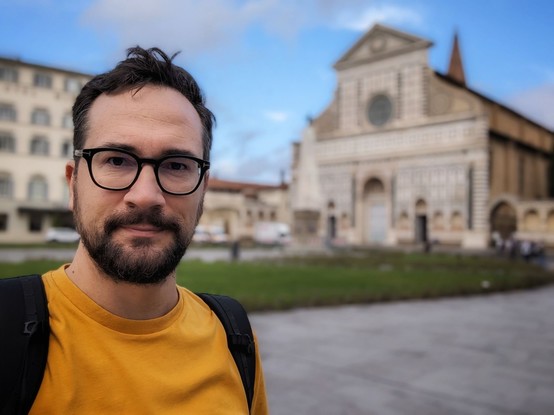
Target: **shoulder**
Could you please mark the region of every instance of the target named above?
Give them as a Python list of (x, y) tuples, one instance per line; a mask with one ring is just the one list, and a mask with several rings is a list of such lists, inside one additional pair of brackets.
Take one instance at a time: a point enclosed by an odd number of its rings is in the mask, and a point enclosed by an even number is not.
[(197, 294), (181, 286), (177, 286), (179, 295), (183, 300), (185, 309), (186, 309), (188, 314), (195, 314), (199, 315), (208, 316), (212, 314), (212, 310), (210, 309), (209, 305), (204, 302)]

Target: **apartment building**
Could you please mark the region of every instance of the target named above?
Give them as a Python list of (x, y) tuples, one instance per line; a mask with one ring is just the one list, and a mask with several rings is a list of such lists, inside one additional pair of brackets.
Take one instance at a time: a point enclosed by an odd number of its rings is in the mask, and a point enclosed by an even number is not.
[(55, 226), (72, 226), (72, 217), (67, 207), (69, 194), (64, 175), (64, 166), (72, 156), (73, 128), (71, 110), (74, 101), (83, 86), (91, 77), (87, 74), (0, 57), (0, 243), (25, 243), (42, 241), (48, 228)]

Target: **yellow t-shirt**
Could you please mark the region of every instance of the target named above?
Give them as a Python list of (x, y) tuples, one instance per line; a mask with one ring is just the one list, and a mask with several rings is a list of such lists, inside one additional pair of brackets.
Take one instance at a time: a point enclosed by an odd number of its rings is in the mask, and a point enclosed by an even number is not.
[[(63, 267), (43, 275), (48, 302), (51, 331), (46, 371), (37, 397), (31, 410), (30, 415), (67, 414), (89, 415), (120, 414), (167, 414), (248, 414), (247, 402), (238, 370), (228, 349), (225, 332), (218, 319), (204, 302), (188, 290), (179, 286), (179, 302), (167, 315), (151, 320), (129, 320), (114, 315), (97, 305), (68, 278)], [(263, 377), (258, 353), (253, 414), (262, 415), (268, 413)]]

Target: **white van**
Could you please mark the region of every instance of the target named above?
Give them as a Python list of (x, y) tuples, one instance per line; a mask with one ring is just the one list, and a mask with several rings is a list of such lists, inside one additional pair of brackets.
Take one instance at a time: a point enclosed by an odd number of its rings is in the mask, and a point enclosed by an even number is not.
[(259, 222), (255, 224), (254, 235), (254, 242), (267, 245), (286, 245), (290, 243), (291, 239), (290, 228), (288, 224), (277, 222)]

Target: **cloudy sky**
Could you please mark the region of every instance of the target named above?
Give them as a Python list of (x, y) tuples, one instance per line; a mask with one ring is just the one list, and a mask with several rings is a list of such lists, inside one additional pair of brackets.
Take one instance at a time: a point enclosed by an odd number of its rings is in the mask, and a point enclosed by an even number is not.
[(330, 101), (336, 82), (332, 65), (374, 24), (378, 22), (432, 41), (434, 45), (429, 54), (430, 66), (441, 73), (446, 70), (454, 32), (459, 33), (468, 86), (523, 113), (554, 130), (554, 3), (549, 0), (467, 0), (460, 2), (437, 0), (161, 0), (0, 0), (0, 55), (94, 74), (107, 70), (124, 57), (125, 49), (138, 44), (144, 47), (158, 46), (170, 53), (182, 51), (176, 61), (190, 71), (199, 81), (218, 120), (214, 138), (212, 174), (225, 179), (272, 183), (280, 182), (281, 171), (289, 172), (291, 142), (298, 140), (309, 116), (317, 116)]

